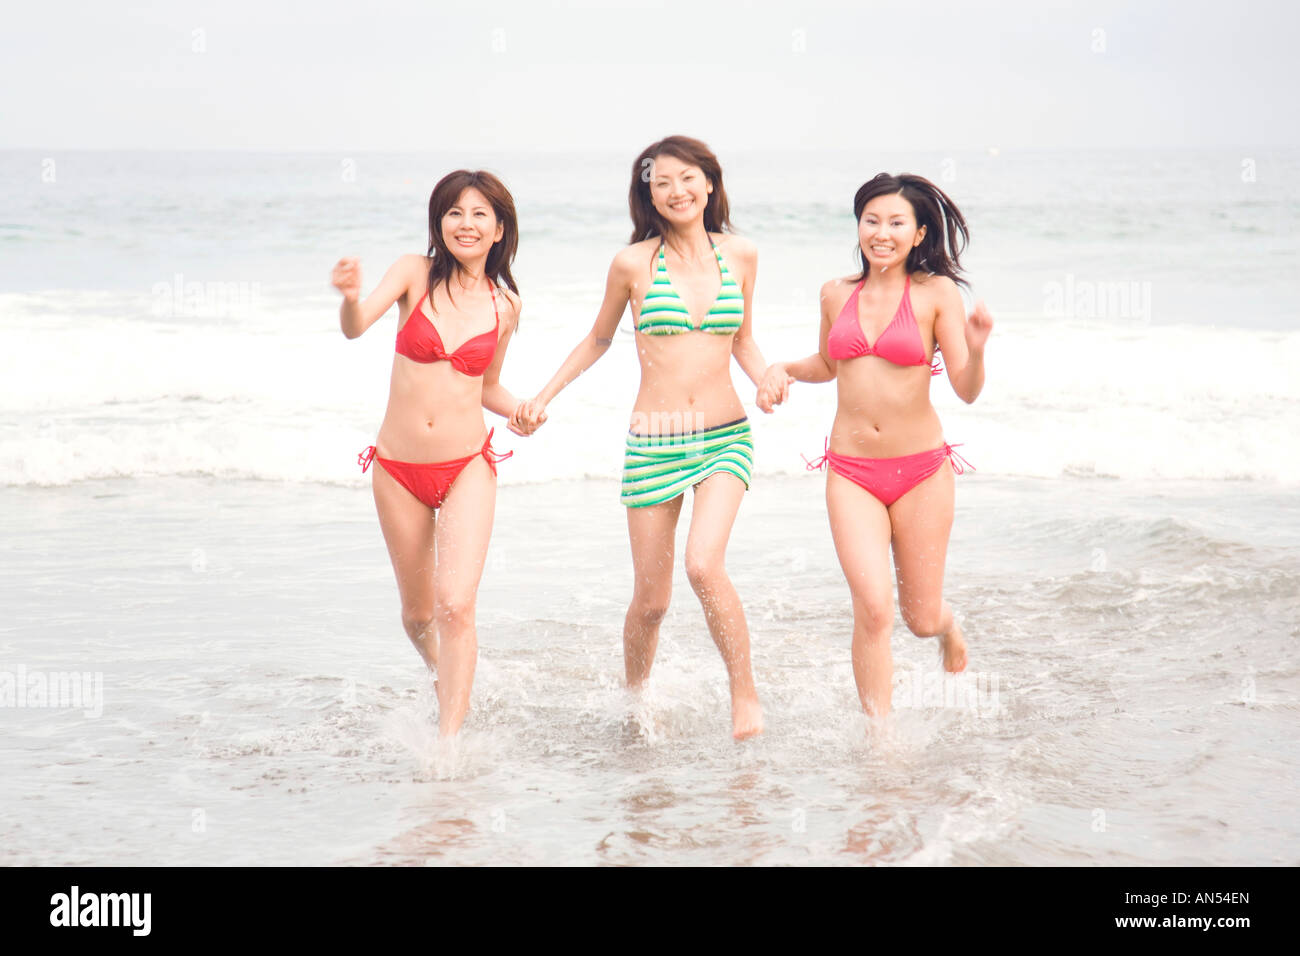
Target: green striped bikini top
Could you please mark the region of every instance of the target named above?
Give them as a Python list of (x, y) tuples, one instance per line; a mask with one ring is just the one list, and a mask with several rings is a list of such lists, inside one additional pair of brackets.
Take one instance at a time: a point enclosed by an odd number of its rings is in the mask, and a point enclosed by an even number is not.
[(720, 269), (722, 284), (716, 299), (698, 327), (694, 326), (684, 304), (672, 285), (666, 268), (665, 247), (663, 240), (658, 250), (657, 267), (653, 281), (645, 296), (636, 327), (639, 332), (648, 335), (671, 335), (694, 331), (700, 331), (727, 335), (735, 333), (741, 326), (744, 313), (744, 301), (742, 291), (730, 273), (715, 243), (710, 239)]

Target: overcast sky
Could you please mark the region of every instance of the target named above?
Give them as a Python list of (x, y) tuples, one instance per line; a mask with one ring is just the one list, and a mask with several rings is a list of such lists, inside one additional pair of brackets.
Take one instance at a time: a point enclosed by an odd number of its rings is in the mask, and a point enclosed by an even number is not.
[(1300, 145), (1300, 68), (1295, 67), (1300, 5), (1289, 2), (1181, 0), (1070, 2), (1039, 0), (854, 3), (641, 0), (637, 2), (339, 2), (335, 0), (120, 3), (80, 1), (6, 5), (0, 41), (0, 148), (250, 148), (296, 150), (429, 150), (443, 147), (620, 150), (675, 131), (700, 136), (716, 149), (862, 147), (896, 142), (899, 149), (1010, 147), (1286, 147)]

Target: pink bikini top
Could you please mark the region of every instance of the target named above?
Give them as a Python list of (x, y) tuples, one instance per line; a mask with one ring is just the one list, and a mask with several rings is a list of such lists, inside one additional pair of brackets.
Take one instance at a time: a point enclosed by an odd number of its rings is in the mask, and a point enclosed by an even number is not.
[(497, 326), (493, 330), (469, 339), (452, 353), (446, 352), (439, 334), (431, 319), (420, 309), (428, 293), (418, 302), (407, 321), (398, 332), (396, 338), (396, 352), (416, 362), (427, 364), (447, 360), (459, 371), (468, 376), (481, 376), (490, 364), (495, 354), (499, 320), (494, 286), (491, 291)]
[(927, 361), (923, 342), (913, 312), (910, 297), (910, 276), (906, 276), (903, 295), (893, 319), (878, 338), (874, 347), (868, 344), (859, 320), (858, 307), (858, 295), (865, 281), (860, 281), (849, 297), (829, 332), (827, 346), (830, 358), (840, 360), (873, 354), (899, 366), (930, 366), (932, 376), (943, 372), (937, 359), (933, 362)]

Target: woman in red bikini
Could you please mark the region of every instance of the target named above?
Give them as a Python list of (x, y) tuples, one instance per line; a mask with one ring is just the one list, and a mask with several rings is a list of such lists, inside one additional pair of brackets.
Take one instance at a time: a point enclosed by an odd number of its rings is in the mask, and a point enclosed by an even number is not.
[(787, 399), (790, 382), (838, 381), (838, 407), (824, 457), (809, 464), (810, 469), (829, 465), (825, 496), (835, 547), (853, 597), (852, 667), (862, 707), (871, 716), (885, 716), (890, 708), (893, 670), (890, 643), (894, 617), (889, 572), (891, 542), (902, 618), (917, 637), (938, 636), (945, 670), (956, 674), (966, 668), (967, 652), (962, 631), (942, 593), (945, 558), (954, 512), (954, 472), (962, 473), (962, 459), (944, 439), (942, 427), (928, 395), (931, 376), (942, 372), (931, 354), (942, 351), (950, 383), (964, 402), (973, 403), (984, 385), (984, 348), (993, 322), (982, 302), (968, 319), (959, 289), (959, 254), (969, 236), (962, 215), (943, 192), (921, 176), (880, 174), (859, 188), (854, 201), (862, 269), (858, 276), (828, 281), (821, 289), (820, 349), (814, 356), (770, 366), (758, 393), (758, 405), (766, 412)]
[(403, 628), (436, 678), (441, 736), (457, 734), (467, 713), (477, 654), (475, 602), (494, 518), (496, 463), (510, 456), (495, 454), (481, 408), (510, 419), (520, 402), (498, 381), (509, 340), (518, 323), (521, 304), (510, 269), (517, 247), (518, 230), (512, 196), (491, 173), (460, 170), (443, 177), (429, 198), (429, 254), (399, 257), (365, 301), (359, 301), (361, 282), (359, 260), (345, 257), (334, 267), (332, 281), (345, 297), (339, 314), (343, 333), (350, 339), (358, 337), (397, 302), (400, 314), (388, 407), (375, 444), (358, 457), (364, 472), (374, 460), (372, 488), (380, 523), (398, 581)]

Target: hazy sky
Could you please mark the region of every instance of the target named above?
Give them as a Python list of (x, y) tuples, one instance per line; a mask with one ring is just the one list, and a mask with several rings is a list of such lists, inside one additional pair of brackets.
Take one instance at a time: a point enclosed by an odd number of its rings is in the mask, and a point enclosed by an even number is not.
[(0, 148), (251, 148), (355, 151), (468, 147), (625, 150), (671, 132), (697, 135), (717, 149), (804, 147), (955, 149), (985, 147), (1283, 147), (1300, 145), (1300, 69), (1295, 66), (1300, 11), (1290, 2), (1182, 0), (849, 3), (641, 0), (637, 2), (340, 2), (336, 0), (121, 3), (80, 2), (7, 5), (0, 41)]

